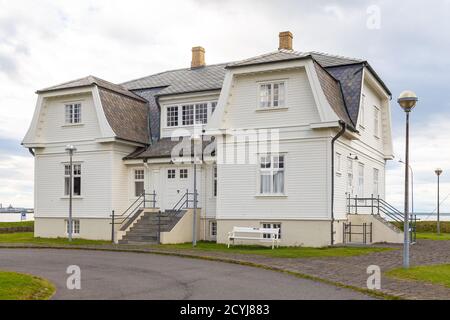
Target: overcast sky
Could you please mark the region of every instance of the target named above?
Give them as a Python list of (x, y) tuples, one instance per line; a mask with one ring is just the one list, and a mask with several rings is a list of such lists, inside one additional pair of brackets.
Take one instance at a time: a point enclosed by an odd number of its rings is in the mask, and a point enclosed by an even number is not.
[[(413, 89), (419, 96), (420, 102), (412, 114), (412, 164), (415, 175), (415, 206), (418, 211), (433, 211), (436, 200), (434, 167), (443, 167), (442, 199), (450, 193), (450, 76), (450, 0), (420, 1), (413, 0), (379, 1), (343, 0), (339, 1), (311, 0), (280, 1), (204, 0), (163, 1), (133, 0), (79, 0), (75, 1), (39, 0), (0, 0), (0, 204), (33, 207), (33, 159), (20, 144), (33, 115), (36, 99), (35, 90), (91, 74), (118, 83), (165, 70), (190, 66), (190, 47), (200, 45), (206, 48), (206, 60), (209, 64), (237, 60), (277, 49), (279, 31), (291, 30), (294, 35), (294, 49), (301, 51), (315, 50), (368, 60), (393, 92), (392, 110), (395, 153), (398, 158), (403, 158), (404, 116), (394, 100), (403, 89)], [(402, 209), (403, 176), (400, 164), (390, 161), (387, 173), (387, 199)], [(450, 212), (450, 199), (443, 204), (443, 211)]]

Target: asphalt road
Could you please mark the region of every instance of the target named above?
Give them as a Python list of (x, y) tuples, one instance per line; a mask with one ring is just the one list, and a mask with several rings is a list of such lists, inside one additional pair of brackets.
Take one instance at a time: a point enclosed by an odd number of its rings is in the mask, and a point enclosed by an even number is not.
[[(257, 268), (217, 262), (151, 254), (95, 251), (38, 249), (0, 249), (0, 269), (28, 273), (44, 277), (53, 282), (57, 288), (53, 299), (205, 299), (300, 299), (369, 299), (369, 297), (357, 292), (272, 271)], [(65, 284), (69, 275), (65, 272), (70, 265), (78, 265), (81, 271), (81, 290), (69, 290)]]

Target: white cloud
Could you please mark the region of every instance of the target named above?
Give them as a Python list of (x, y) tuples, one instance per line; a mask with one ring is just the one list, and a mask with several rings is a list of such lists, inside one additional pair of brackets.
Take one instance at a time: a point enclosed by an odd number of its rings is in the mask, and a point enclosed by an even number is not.
[[(431, 112), (437, 112), (450, 104), (438, 106), (430, 96), (440, 95), (439, 102), (450, 101), (443, 85), (448, 77), (450, 42), (443, 41), (445, 30), (450, 30), (450, 20), (445, 16), (450, 8), (450, 0), (440, 1), (428, 6), (419, 1), (393, 1), (377, 0), (358, 1), (310, 0), (273, 1), (267, 0), (253, 1), (173, 0), (159, 1), (137, 0), (87, 0), (69, 1), (47, 0), (0, 0), (0, 139), (22, 140), (33, 115), (37, 89), (92, 74), (113, 82), (120, 82), (166, 70), (190, 66), (190, 47), (200, 45), (205, 46), (207, 63), (215, 63), (235, 60), (274, 50), (278, 47), (277, 32), (291, 30), (294, 34), (294, 47), (299, 51), (314, 50), (365, 58), (369, 60), (386, 82), (395, 87), (416, 87)], [(429, 126), (413, 128), (424, 135), (413, 139), (414, 148), (426, 151), (412, 154), (413, 164), (418, 173), (417, 201), (422, 201), (424, 208), (432, 207), (433, 195), (433, 177), (424, 176), (435, 164), (445, 168), (448, 142), (445, 136), (430, 124), (437, 121), (439, 127), (445, 130), (444, 120), (429, 118)], [(33, 203), (29, 188), (32, 184), (31, 158), (16, 160), (25, 169), (26, 178), (1, 182), (0, 201), (15, 192), (20, 202)], [(393, 201), (401, 203), (401, 173), (393, 169), (389, 173), (388, 183)], [(379, 5), (382, 22), (380, 30), (368, 30), (367, 25), (367, 8), (371, 5)], [(436, 90), (433, 94), (419, 91), (430, 88)], [(401, 146), (401, 137), (395, 141), (398, 151)], [(15, 159), (3, 160), (2, 165)], [(414, 19), (403, 19), (410, 14)], [(0, 169), (0, 177), (5, 169)]]
[[(444, 169), (444, 173), (441, 177), (440, 191), (441, 201), (450, 195), (450, 168), (450, 158), (449, 137), (447, 133), (450, 121), (450, 114), (432, 115), (425, 119), (421, 119), (420, 124), (414, 117), (414, 110), (411, 114), (410, 159), (410, 165), (413, 170), (414, 180), (414, 200), (416, 212), (431, 212), (436, 208), (437, 186), (436, 177), (434, 170), (439, 167)], [(404, 186), (404, 164), (392, 162), (389, 166), (387, 173), (387, 199), (395, 205), (399, 209), (403, 208)], [(403, 131), (394, 138), (394, 146), (397, 156), (396, 161), (405, 159), (405, 137)], [(450, 212), (450, 198), (442, 203), (441, 212)]]

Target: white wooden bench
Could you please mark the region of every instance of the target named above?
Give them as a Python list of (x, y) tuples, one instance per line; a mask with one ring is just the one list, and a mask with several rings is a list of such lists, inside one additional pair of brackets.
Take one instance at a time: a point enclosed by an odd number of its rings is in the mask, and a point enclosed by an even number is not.
[[(232, 231), (228, 233), (228, 248), (229, 248), (232, 240), (234, 246), (234, 240), (255, 240), (263, 242), (272, 242), (272, 249), (274, 249), (275, 245), (279, 246), (279, 234), (280, 228), (262, 228), (240, 227), (233, 227)], [(268, 237), (264, 237), (265, 234), (270, 236)]]

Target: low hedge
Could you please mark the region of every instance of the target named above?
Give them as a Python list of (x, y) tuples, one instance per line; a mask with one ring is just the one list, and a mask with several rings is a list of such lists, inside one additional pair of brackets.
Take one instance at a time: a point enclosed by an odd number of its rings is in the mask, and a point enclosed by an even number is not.
[(29, 232), (33, 232), (34, 231), (34, 227), (32, 226), (19, 226), (17, 227), (0, 227), (0, 234), (11, 233)]
[[(437, 222), (435, 221), (418, 221), (416, 227), (416, 231), (419, 232), (425, 232), (436, 233), (437, 231)], [(441, 221), (440, 224), (440, 231), (443, 233), (450, 233), (450, 221)], [(403, 224), (401, 223), (394, 223), (396, 226), (403, 230)]]

